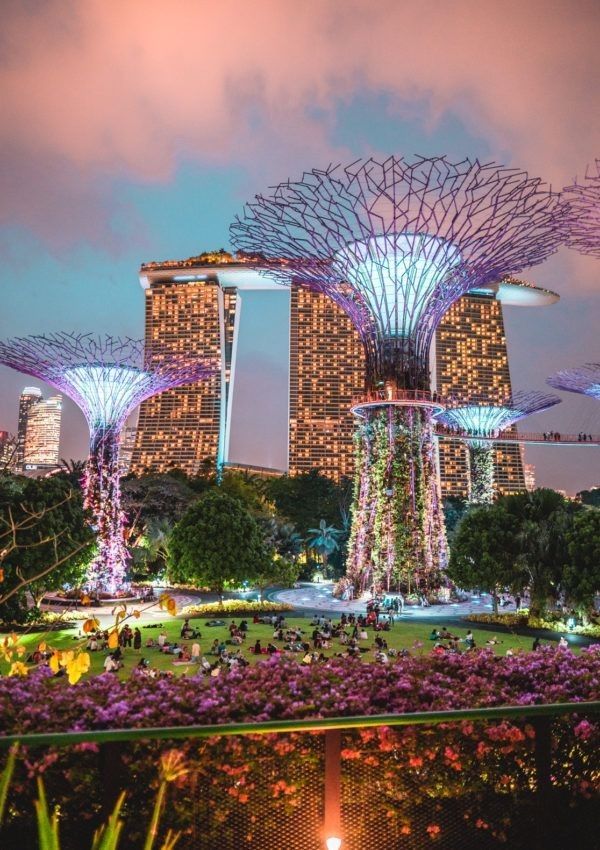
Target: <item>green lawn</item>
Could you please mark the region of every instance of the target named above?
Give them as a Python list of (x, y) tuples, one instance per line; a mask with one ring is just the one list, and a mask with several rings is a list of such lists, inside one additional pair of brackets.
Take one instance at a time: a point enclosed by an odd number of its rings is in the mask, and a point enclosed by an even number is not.
[[(438, 628), (446, 626), (451, 633), (464, 637), (469, 627), (467, 623), (446, 622), (440, 620), (433, 623), (395, 622), (390, 631), (380, 633), (395, 650), (408, 649), (414, 654), (430, 653), (433, 644), (429, 639), (430, 632), (434, 625)], [(124, 679), (138, 663), (141, 656), (148, 659), (152, 667), (162, 670), (171, 670), (177, 675), (196, 671), (196, 665), (178, 666), (173, 665), (173, 657), (159, 652), (155, 649), (142, 647), (140, 652), (129, 649), (124, 650), (124, 667), (119, 674)], [(20, 641), (30, 653), (42, 639), (54, 648), (62, 650), (86, 644), (79, 636), (80, 622), (75, 629), (68, 631), (59, 631), (42, 634), (38, 632), (22, 635)], [(252, 665), (265, 657), (254, 656), (250, 649), (259, 638), (263, 647), (272, 640), (273, 630), (271, 626), (252, 623), (252, 616), (247, 616), (249, 628), (243, 650), (244, 655)], [(214, 638), (226, 640), (229, 636), (227, 627), (206, 627), (207, 617), (190, 619), (191, 625), (200, 629), (202, 636), (200, 640), (201, 651), (212, 663), (216, 658), (208, 654)], [(514, 651), (531, 649), (532, 637), (497, 633), (497, 638), (502, 642), (493, 648), (497, 654), (504, 655), (509, 648)], [(170, 640), (182, 642), (179, 636), (182, 623), (182, 617), (172, 618), (165, 614), (162, 625)], [(286, 621), (290, 626), (304, 628), (306, 640), (311, 641), (312, 627), (310, 617), (287, 616)], [(162, 628), (149, 627), (150, 623), (142, 620), (129, 620), (132, 628), (140, 624), (144, 643), (150, 635), (156, 640)], [(102, 673), (106, 652), (90, 653), (92, 663), (89, 675)], [(472, 628), (477, 647), (483, 647), (494, 634), (490, 631)], [(370, 650), (374, 643), (375, 632), (368, 630), (369, 640), (360, 642), (361, 647), (369, 647), (370, 652), (362, 654), (362, 661), (374, 661), (374, 653)], [(336, 638), (329, 650), (322, 650), (327, 657), (345, 649)], [(6, 674), (9, 665), (3, 660), (0, 664), (0, 674)], [(422, 642), (423, 646), (415, 646), (415, 642)], [(230, 619), (222, 618), (229, 624)], [(195, 641), (187, 640), (189, 645)], [(301, 653), (295, 656), (301, 659)]]

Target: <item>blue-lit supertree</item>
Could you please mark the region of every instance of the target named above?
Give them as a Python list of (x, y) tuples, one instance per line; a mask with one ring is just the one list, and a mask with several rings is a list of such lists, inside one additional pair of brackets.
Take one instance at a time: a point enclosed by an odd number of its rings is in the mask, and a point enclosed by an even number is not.
[(355, 492), (347, 576), (359, 593), (371, 586), (435, 585), (447, 558), (432, 422), (437, 403), (429, 391), (429, 351), (435, 328), (450, 305), (469, 290), (481, 287), (541, 261), (556, 250), (564, 236), (565, 204), (524, 173), (474, 161), (450, 162), (444, 157), (406, 160), (391, 157), (383, 162), (371, 160), (305, 173), (299, 181), (280, 184), (267, 196), (258, 196), (231, 228), (235, 246), (258, 259), (281, 283), (305, 286), (329, 296), (350, 316), (366, 347), (366, 399), (353, 409), (357, 415)]
[(595, 174), (588, 170), (582, 182), (576, 182), (563, 190), (563, 197), (568, 201), (570, 209), (569, 218), (569, 227), (566, 241), (568, 246), (582, 253), (600, 258), (600, 160), (595, 160)]
[(145, 348), (143, 341), (109, 336), (97, 337), (90, 334), (57, 333), (51, 335), (16, 338), (0, 342), (0, 363), (46, 382), (70, 397), (84, 414), (90, 431), (89, 457), (83, 484), (86, 505), (93, 513), (99, 551), (88, 573), (88, 584), (95, 590), (112, 593), (124, 587), (128, 558), (124, 534), (124, 517), (120, 506), (119, 455), (120, 434), (127, 418), (142, 401), (168, 389), (202, 380), (214, 372), (214, 366), (193, 356), (167, 354)]
[(600, 400), (600, 363), (589, 363), (581, 366), (559, 371), (547, 379), (547, 383), (555, 389), (579, 393)]
[(480, 403), (474, 399), (448, 407), (436, 419), (453, 433), (466, 439), (468, 447), (469, 469), (469, 502), (473, 504), (486, 504), (492, 502), (494, 490), (494, 440), (504, 431), (526, 417), (545, 410), (559, 403), (561, 399), (551, 394), (534, 391), (532, 392), (517, 392), (507, 398), (497, 402), (484, 401)]

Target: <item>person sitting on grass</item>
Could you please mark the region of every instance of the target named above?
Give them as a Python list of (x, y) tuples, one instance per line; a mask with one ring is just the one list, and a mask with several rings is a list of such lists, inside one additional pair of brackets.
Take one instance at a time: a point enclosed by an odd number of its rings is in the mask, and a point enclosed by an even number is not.
[(110, 654), (105, 658), (104, 665), (104, 672), (117, 672), (122, 665), (116, 658), (115, 660), (114, 654)]
[(262, 648), (260, 639), (257, 639), (254, 646), (253, 651), (255, 655), (260, 655), (262, 652)]
[(157, 645), (153, 638), (149, 636), (146, 640), (145, 645), (146, 648), (153, 648)]
[(487, 640), (486, 643), (487, 646), (495, 646), (500, 644), (502, 642), (495, 636), (493, 636), (493, 637)]
[(210, 654), (213, 655), (218, 655), (219, 653), (219, 639), (215, 638), (211, 645)]
[(473, 634), (471, 630), (469, 630), (466, 635), (464, 639), (464, 642), (470, 650), (475, 644), (474, 638)]
[(429, 640), (436, 641), (440, 638), (440, 633), (436, 626), (434, 627), (431, 632), (429, 636)]
[(279, 652), (279, 648), (274, 644), (270, 641), (267, 646), (267, 653), (271, 655)]
[(388, 646), (387, 641), (383, 638), (381, 636), (377, 635), (375, 639), (375, 645), (377, 649), (382, 650), (387, 650)]

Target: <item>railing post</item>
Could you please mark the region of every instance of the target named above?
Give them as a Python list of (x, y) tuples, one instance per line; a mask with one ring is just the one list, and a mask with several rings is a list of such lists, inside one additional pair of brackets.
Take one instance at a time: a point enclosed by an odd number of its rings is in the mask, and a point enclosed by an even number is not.
[(341, 729), (327, 729), (325, 733), (325, 768), (324, 791), (324, 840), (332, 836), (340, 836), (341, 828)]
[(99, 770), (101, 787), (102, 813), (102, 819), (106, 820), (113, 810), (120, 793), (124, 789), (125, 771), (121, 756), (123, 746), (122, 742), (114, 742), (108, 741), (99, 745)]
[(552, 718), (542, 716), (531, 720), (535, 733), (534, 754), (536, 774), (535, 825), (536, 843), (539, 850), (551, 850), (555, 845), (555, 837), (553, 827), (553, 815), (551, 798), (552, 794), (552, 782), (551, 773), (552, 753), (551, 736)]

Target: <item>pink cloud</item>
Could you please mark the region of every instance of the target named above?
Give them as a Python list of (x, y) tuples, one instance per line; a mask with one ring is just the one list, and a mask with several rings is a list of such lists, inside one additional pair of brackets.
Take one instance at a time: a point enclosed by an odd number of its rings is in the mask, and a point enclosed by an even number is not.
[[(359, 91), (384, 92), (397, 98), (398, 110), (417, 101), (426, 103), (425, 121), (434, 126), (445, 114), (455, 115), (504, 159), (562, 185), (597, 155), (600, 121), (597, 103), (599, 16), (594, 0), (508, 0), (494, 4), (471, 0), (406, 2), (359, 0), (222, 0), (211, 3), (198, 0), (123, 0), (117, 4), (101, 0), (50, 0), (37, 4), (12, 3), (3, 8), (4, 57), (0, 70), (0, 136), (5, 150), (10, 192), (3, 192), (3, 218), (19, 215), (37, 227), (47, 211), (37, 215), (18, 197), (20, 181), (28, 191), (32, 173), (57, 209), (66, 183), (87, 182), (87, 188), (74, 189), (73, 226), (86, 235), (85, 194), (96, 200), (102, 218), (107, 195), (99, 186), (102, 177), (124, 175), (144, 181), (167, 181), (181, 156), (208, 162), (240, 162), (274, 182), (291, 166), (317, 165), (336, 157), (330, 139), (335, 101)], [(317, 105), (330, 119), (310, 119), (310, 108)]]

